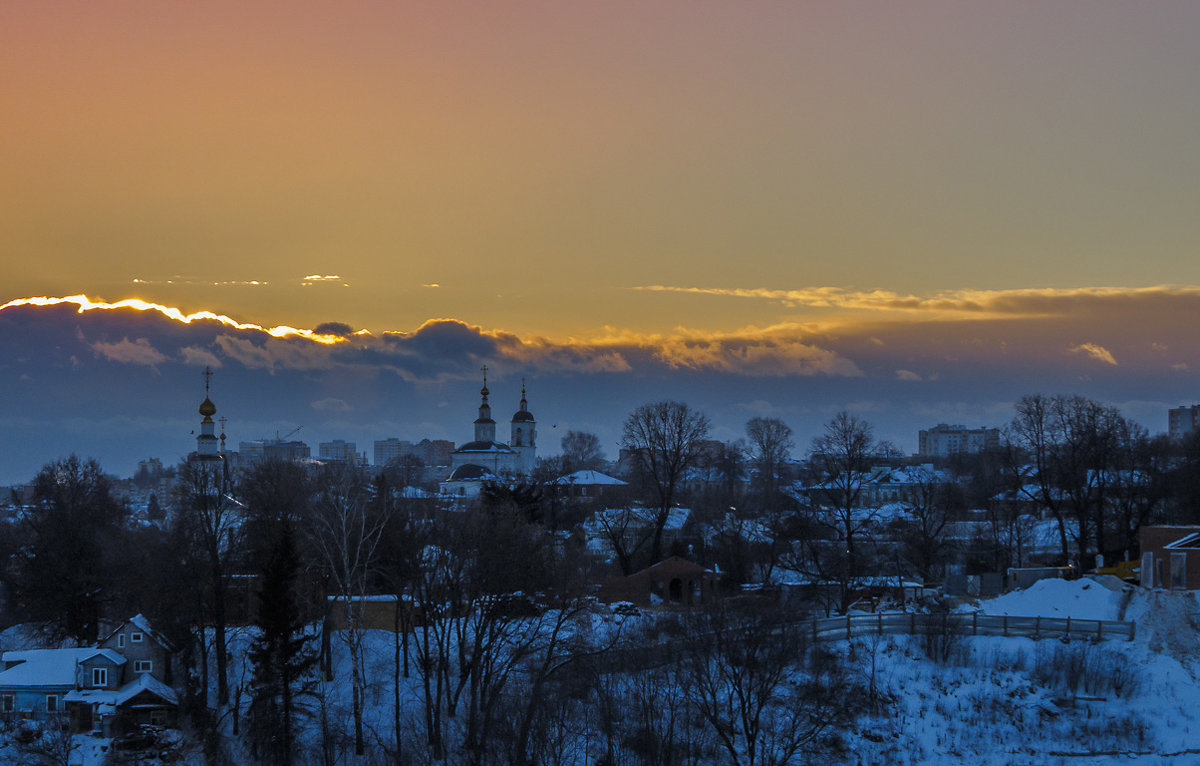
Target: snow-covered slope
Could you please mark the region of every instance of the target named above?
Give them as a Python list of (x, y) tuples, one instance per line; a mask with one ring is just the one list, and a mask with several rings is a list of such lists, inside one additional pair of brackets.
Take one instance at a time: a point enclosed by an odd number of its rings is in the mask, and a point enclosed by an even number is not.
[(1085, 579), (1077, 581), (1049, 580), (978, 604), (981, 613), (1137, 621), (1138, 629), (1135, 641), (1089, 642), (989, 637), (963, 638), (950, 663), (938, 665), (925, 658), (919, 637), (857, 642), (846, 654), (869, 668), (872, 657), (879, 684), (892, 696), (891, 704), (879, 714), (861, 720), (848, 740), (859, 764), (973, 764), (977, 766), (1043, 764), (1160, 764), (1200, 763), (1200, 654), (1197, 639), (1198, 601), (1190, 594), (1117, 587)]
[[(1123, 589), (1114, 590), (1090, 579), (1075, 580), (1045, 579), (1037, 582), (1028, 588), (1014, 591), (980, 602), (979, 611), (991, 615), (1034, 616), (1096, 620), (1118, 620), (1126, 593)], [(1131, 593), (1133, 586), (1127, 586)]]

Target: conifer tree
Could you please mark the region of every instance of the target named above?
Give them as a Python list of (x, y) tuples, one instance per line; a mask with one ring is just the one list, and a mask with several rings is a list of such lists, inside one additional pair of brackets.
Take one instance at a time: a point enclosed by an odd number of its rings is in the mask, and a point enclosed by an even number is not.
[(307, 632), (297, 592), (300, 564), (291, 527), (284, 524), (263, 569), (259, 609), (255, 621), (259, 632), (248, 653), (252, 664), (251, 701), (248, 712), (249, 732), (254, 756), (263, 762), (288, 765), (292, 763), (296, 753), (295, 735), (300, 721), (310, 713), (309, 703), (314, 694), (316, 681), (313, 670), (317, 661), (312, 635)]

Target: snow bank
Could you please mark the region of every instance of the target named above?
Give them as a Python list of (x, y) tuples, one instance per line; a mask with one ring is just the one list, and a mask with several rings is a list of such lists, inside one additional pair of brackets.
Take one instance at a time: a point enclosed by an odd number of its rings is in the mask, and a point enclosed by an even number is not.
[(1076, 580), (1044, 579), (1025, 589), (1011, 592), (992, 599), (980, 601), (979, 608), (980, 613), (992, 615), (1033, 616), (1097, 620), (1118, 620), (1123, 594), (1088, 579)]

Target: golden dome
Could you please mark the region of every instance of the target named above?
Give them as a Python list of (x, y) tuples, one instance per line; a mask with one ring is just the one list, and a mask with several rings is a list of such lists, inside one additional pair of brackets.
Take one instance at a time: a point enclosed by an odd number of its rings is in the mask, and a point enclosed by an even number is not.
[(207, 396), (199, 407), (199, 414), (206, 417), (211, 417), (217, 411), (215, 406)]

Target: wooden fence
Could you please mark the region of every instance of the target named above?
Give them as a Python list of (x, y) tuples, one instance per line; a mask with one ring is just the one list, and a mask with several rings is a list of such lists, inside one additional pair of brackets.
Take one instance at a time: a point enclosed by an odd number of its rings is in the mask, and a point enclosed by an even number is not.
[[(787, 627), (803, 630), (813, 642), (845, 640), (869, 635), (941, 635), (1025, 637), (1036, 639), (1068, 639), (1098, 641), (1123, 639), (1131, 642), (1136, 636), (1136, 625), (1132, 622), (1063, 618), (992, 615), (973, 613), (872, 613), (791, 621), (776, 625), (775, 630)], [(638, 647), (610, 649), (593, 660), (602, 672), (625, 672), (650, 669), (672, 664), (684, 656), (690, 643), (698, 637), (686, 639), (678, 638)]]
[(1117, 639), (1134, 640), (1137, 626), (1133, 622), (999, 615), (986, 615), (978, 613), (948, 613), (936, 614), (900, 613), (876, 613), (812, 619), (801, 623), (811, 630), (811, 638), (815, 641), (842, 640), (864, 635), (913, 634), (919, 635), (934, 632), (953, 632), (961, 635), (1042, 638), (1058, 638), (1108, 640)]

